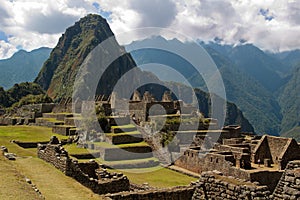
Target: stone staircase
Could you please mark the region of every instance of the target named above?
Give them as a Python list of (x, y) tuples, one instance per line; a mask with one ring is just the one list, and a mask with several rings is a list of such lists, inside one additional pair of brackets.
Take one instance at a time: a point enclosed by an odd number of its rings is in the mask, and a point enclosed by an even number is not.
[(39, 126), (43, 126), (50, 127), (52, 128), (52, 132), (55, 133), (66, 136), (70, 136), (75, 135), (77, 134), (77, 130), (75, 124), (75, 120), (79, 120), (79, 118), (71, 113), (43, 113), (43, 117), (39, 118), (36, 119), (36, 125)]
[(152, 149), (144, 140), (141, 133), (138, 131), (134, 125), (130, 124), (130, 120), (129, 117), (111, 117), (109, 120), (109, 124), (111, 128), (110, 133), (106, 133), (106, 142), (96, 142), (88, 145), (88, 147), (98, 151), (100, 151), (100, 159), (107, 165), (113, 168), (123, 169), (138, 168), (145, 168), (154, 167), (159, 165), (159, 161), (153, 156)]

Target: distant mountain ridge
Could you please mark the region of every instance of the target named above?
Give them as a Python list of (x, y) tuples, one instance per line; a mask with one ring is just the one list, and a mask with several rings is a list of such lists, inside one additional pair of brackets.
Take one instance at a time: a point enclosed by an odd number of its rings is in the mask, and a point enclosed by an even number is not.
[(43, 47), (38, 49), (28, 52), (24, 50), (21, 50), (15, 53), (11, 58), (0, 60), (0, 75), (1, 77), (0, 82), (0, 86), (6, 89), (11, 88), (14, 84), (24, 82), (30, 82), (34, 80), (38, 74), (43, 64), (50, 54), (51, 50), (50, 48)]
[[(229, 45), (223, 45), (213, 42), (207, 43), (201, 42), (198, 43), (202, 45), (215, 62), (221, 73), (225, 86), (228, 101), (235, 103), (243, 112), (245, 116), (255, 128), (256, 132), (263, 134), (264, 133), (275, 135), (281, 134), (285, 131), (289, 130), (284, 121), (289, 118), (289, 124), (297, 124), (298, 121), (289, 116), (290, 112), (284, 112), (283, 108), (285, 107), (283, 101), (278, 101), (278, 98), (283, 95), (284, 90), (292, 78), (296, 76), (292, 69), (295, 68), (296, 63), (300, 64), (300, 60), (298, 56), (299, 50), (297, 50), (281, 53), (268, 53), (251, 44), (243, 44), (235, 46)], [(154, 63), (159, 60), (165, 65), (171, 66), (182, 74), (189, 81), (201, 89), (206, 90), (205, 84), (202, 78), (198, 76), (189, 64), (173, 56), (169, 53), (151, 49), (143, 49), (132, 54), (138, 65), (142, 65), (147, 61)], [(136, 41), (128, 45), (131, 48), (146, 46), (147, 43), (155, 43), (168, 42), (179, 49), (181, 45), (189, 45), (189, 43), (183, 43), (175, 39), (171, 40), (167, 40), (161, 37), (154, 37), (140, 41)], [(171, 72), (164, 73), (160, 68), (153, 65), (152, 69), (147, 68), (163, 80), (168, 80), (168, 77), (173, 77), (182, 82), (182, 80)], [(290, 91), (291, 98), (297, 95), (297, 91)], [(164, 59), (164, 55), (168, 57), (168, 59)]]
[[(59, 40), (58, 44), (53, 50), (49, 58), (44, 65), (35, 81), (46, 90), (48, 95), (54, 99), (58, 100), (61, 98), (72, 97), (75, 80), (78, 71), (83, 72), (80, 81), (85, 84), (76, 85), (76, 89), (83, 87), (81, 91), (79, 89), (79, 99), (82, 91), (82, 93), (94, 89), (87, 83), (96, 81), (94, 75), (103, 72), (96, 89), (96, 94), (104, 94), (109, 95), (120, 78), (130, 70), (131, 76), (122, 82), (125, 87), (130, 87), (136, 83), (139, 85), (145, 81), (149, 80), (160, 85), (165, 85), (158, 78), (149, 72), (145, 72), (136, 67), (136, 64), (130, 54), (126, 53), (125, 48), (120, 46), (114, 38), (108, 41), (111, 49), (103, 49), (99, 44), (114, 35), (111, 30), (105, 19), (98, 15), (89, 15), (76, 22), (73, 26), (69, 27)], [(228, 113), (226, 121), (228, 123), (244, 124), (243, 131), (253, 131), (253, 127), (243, 115), (241, 111), (233, 104), (229, 103), (227, 109)], [(141, 93), (147, 90), (157, 98), (161, 97), (165, 89), (154, 84), (150, 84), (139, 88)], [(203, 92), (197, 92), (197, 96), (203, 103), (205, 115), (209, 116), (209, 108), (210, 103), (208, 94)], [(115, 53), (119, 53), (123, 55), (115, 60), (105, 69), (102, 65), (109, 56), (112, 49)], [(186, 87), (182, 87), (172, 83), (170, 87), (175, 87), (183, 93)], [(87, 98), (94, 98), (94, 96), (90, 96)]]
[[(254, 77), (246, 71), (245, 71), (237, 64), (232, 61), (228, 54), (232, 51), (233, 47), (228, 45), (224, 46), (220, 46), (211, 42), (210, 44), (202, 44), (202, 45), (215, 62), (222, 76), (224, 83), (228, 101), (235, 103), (244, 113), (245, 116), (250, 122), (258, 133), (267, 133), (275, 135), (278, 135), (280, 131), (280, 123), (281, 119), (280, 108), (277, 102), (270, 91), (265, 87)], [(201, 89), (207, 91), (205, 83), (201, 76), (197, 73), (189, 63), (175, 55), (155, 49), (142, 49), (131, 53), (138, 65), (141, 66), (148, 62), (153, 63), (160, 63), (171, 67), (175, 70), (164, 72), (161, 68), (163, 67), (153, 64), (153, 68), (147, 68), (163, 80), (170, 81), (168, 78), (172, 78), (177, 80), (183, 82), (181, 78), (176, 76), (175, 69), (182, 75), (185, 77), (185, 81), (189, 81), (193, 86)], [(128, 48), (139, 48), (145, 46), (149, 43), (170, 43), (175, 48), (180, 49), (184, 46), (193, 45), (189, 43), (183, 43), (175, 39), (167, 41), (167, 40), (161, 37), (155, 37), (140, 41), (136, 41), (129, 45)], [(261, 50), (253, 46), (255, 56), (257, 51), (262, 54)]]

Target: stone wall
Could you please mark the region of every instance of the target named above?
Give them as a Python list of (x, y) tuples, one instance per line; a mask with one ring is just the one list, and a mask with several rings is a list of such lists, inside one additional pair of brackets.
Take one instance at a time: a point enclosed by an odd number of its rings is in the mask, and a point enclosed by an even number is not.
[(16, 125), (17, 123), (17, 119), (15, 118), (0, 118), (0, 125)]
[(271, 192), (273, 192), (279, 181), (283, 173), (282, 171), (258, 171), (260, 172), (256, 172), (250, 173), (250, 180), (253, 182), (258, 182), (262, 185), (266, 185), (268, 187)]
[(296, 160), (298, 161), (292, 161), (287, 165), (286, 169), (281, 178), (273, 194), (273, 196), (274, 200), (281, 200), (283, 199), (296, 200), (300, 199), (300, 160)]
[(200, 178), (196, 185), (196, 189), (192, 199), (195, 200), (205, 200), (209, 199), (220, 200), (266, 200), (270, 199), (270, 192), (266, 186), (259, 186), (249, 182), (246, 182), (232, 178), (223, 176), (216, 175), (212, 173), (203, 173)]
[(177, 187), (166, 189), (154, 190), (142, 191), (134, 192), (120, 193), (116, 194), (106, 195), (104, 199), (107, 200), (185, 200), (192, 199), (193, 194), (195, 190), (195, 187), (191, 186), (187, 187)]
[[(213, 170), (217, 170), (221, 172), (225, 175), (228, 176), (232, 176), (242, 178), (240, 179), (250, 180), (250, 178), (249, 173), (245, 170), (235, 167), (236, 163), (236, 161), (232, 153), (231, 152), (217, 153), (208, 153), (190, 149), (190, 150), (185, 151), (184, 155), (183, 155), (178, 159), (175, 161), (175, 165), (188, 170), (198, 173), (200, 173)], [(200, 154), (203, 153), (203, 155)]]
[(42, 144), (46, 144), (50, 141), (41, 142), (27, 142), (13, 141), (14, 143), (23, 148), (37, 148), (38, 144), (38, 143)]
[(48, 113), (52, 112), (52, 111), (55, 106), (55, 104), (51, 103), (44, 103), (42, 104), (35, 104), (25, 105), (23, 106), (19, 109), (18, 110), (16, 114), (18, 115), (16, 116), (27, 118), (33, 118), (42, 117), (42, 113)]
[(278, 165), (278, 169), (281, 170), (285, 169), (286, 166), (289, 161), (294, 160), (300, 159), (300, 150), (299, 146), (295, 140), (290, 138), (285, 138), (270, 136), (263, 136), (263, 138), (262, 138), (253, 152), (252, 157), (252, 161), (256, 163), (257, 163), (259, 159), (261, 162), (265, 159), (270, 159), (272, 164), (274, 163), (274, 164)]
[(106, 138), (106, 142), (110, 143), (111, 144), (117, 145), (119, 144), (134, 143), (138, 143), (143, 141), (143, 138), (141, 134), (136, 134), (132, 135), (126, 134), (118, 134), (120, 135), (115, 135), (109, 136), (109, 134)]
[(57, 145), (53, 145), (49, 144), (43, 145), (39, 144), (38, 146), (38, 150), (37, 152), (38, 158), (42, 159), (45, 161), (50, 163), (58, 169), (64, 173), (67, 174), (67, 172), (70, 166), (71, 161), (72, 161), (64, 150), (62, 146), (58, 144)]
[(73, 178), (83, 185), (91, 189), (94, 193), (98, 194), (102, 194), (113, 193), (124, 191), (129, 191), (130, 187), (129, 180), (123, 174), (109, 173), (104, 169), (100, 167), (98, 163), (92, 161), (88, 163), (79, 163), (76, 161), (69, 158), (68, 154), (60, 144), (51, 144), (43, 145), (39, 144), (37, 153), (38, 157), (50, 163), (66, 175)]
[(153, 157), (152, 151), (151, 147), (146, 146), (144, 147), (137, 147), (117, 148), (112, 148), (98, 147), (97, 145), (96, 150), (100, 150), (100, 155), (102, 159), (108, 161), (125, 160), (140, 159)]
[(73, 177), (76, 180), (83, 185), (91, 189), (94, 193), (98, 194), (102, 194), (113, 193), (124, 191), (129, 191), (130, 189), (130, 185), (129, 181), (125, 175), (121, 174), (111, 174), (107, 172), (102, 170), (102, 172), (97, 171), (95, 170), (99, 169), (99, 165), (95, 162), (89, 163), (79, 163), (72, 161), (66, 175)]

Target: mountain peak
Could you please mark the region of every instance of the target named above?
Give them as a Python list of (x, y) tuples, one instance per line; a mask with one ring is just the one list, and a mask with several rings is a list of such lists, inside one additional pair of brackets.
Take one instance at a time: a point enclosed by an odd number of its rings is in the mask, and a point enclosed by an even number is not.
[[(66, 32), (62, 35), (56, 47), (52, 51), (49, 59), (45, 63), (38, 76), (35, 81), (37, 83), (42, 86), (43, 89), (48, 90), (48, 95), (55, 99), (58, 95), (62, 95), (68, 93), (69, 97), (72, 90), (71, 87), (71, 82), (73, 82), (76, 76), (77, 71), (84, 60), (91, 51), (99, 44), (103, 41), (110, 37), (114, 35), (105, 19), (99, 15), (89, 14), (78, 21), (71, 27), (67, 28)], [(65, 90), (67, 86), (68, 90)]]

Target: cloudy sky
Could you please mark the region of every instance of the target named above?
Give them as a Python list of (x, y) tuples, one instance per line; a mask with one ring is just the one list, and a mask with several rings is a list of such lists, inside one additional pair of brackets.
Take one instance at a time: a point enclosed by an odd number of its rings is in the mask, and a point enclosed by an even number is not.
[(224, 43), (236, 44), (240, 41), (247, 41), (267, 50), (279, 51), (300, 48), (300, 0), (0, 0), (0, 59), (9, 57), (15, 52), (20, 49), (24, 49), (28, 51), (44, 46), (51, 47), (55, 46), (59, 38), (66, 28), (71, 25), (80, 18), (90, 13), (99, 13), (107, 19), (113, 31), (117, 33), (143, 27), (161, 27), (176, 30), (193, 38), (207, 41), (216, 38), (221, 38)]

